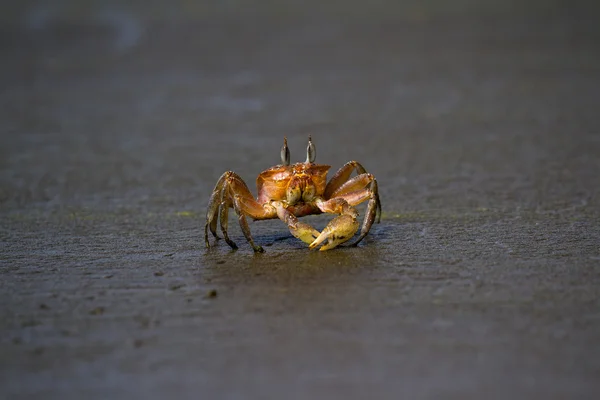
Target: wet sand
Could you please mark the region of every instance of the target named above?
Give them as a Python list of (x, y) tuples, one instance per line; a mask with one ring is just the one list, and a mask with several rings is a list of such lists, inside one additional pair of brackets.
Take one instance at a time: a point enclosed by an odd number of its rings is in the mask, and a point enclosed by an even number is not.
[[(242, 13), (220, 7), (160, 14), (155, 8), (14, 9), (19, 18), (3, 24), (0, 48), (5, 57), (0, 69), (0, 394), (7, 398), (267, 398), (595, 398), (600, 391), (600, 116), (600, 51), (596, 9), (573, 3), (567, 8), (536, 3), (515, 8), (494, 3), (472, 9), (416, 6), (409, 2), (405, 6), (319, 10), (267, 8)], [(308, 133), (317, 145), (317, 161), (337, 168), (354, 158), (378, 178), (383, 208), (382, 220), (359, 246), (312, 253), (277, 220), (250, 223), (254, 238), (267, 252), (255, 255), (231, 216), (230, 236), (241, 248), (233, 252), (222, 240), (207, 251), (203, 242), (204, 213), (213, 185), (224, 170), (236, 170), (253, 190), (257, 173), (277, 163), (284, 134), (294, 161), (304, 160)], [(305, 219), (321, 230), (331, 217), (315, 216)]]

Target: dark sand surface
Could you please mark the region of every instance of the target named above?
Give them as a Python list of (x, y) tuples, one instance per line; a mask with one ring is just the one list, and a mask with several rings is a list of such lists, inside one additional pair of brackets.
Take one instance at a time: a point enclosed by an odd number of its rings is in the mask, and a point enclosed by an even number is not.
[[(458, 2), (455, 8), (435, 1), (377, 2), (368, 11), (357, 5), (317, 7), (318, 1), (246, 9), (180, 1), (168, 10), (159, 4), (56, 2), (52, 7), (26, 1), (4, 10), (0, 32), (0, 256), (0, 397), (60, 399), (148, 398), (280, 399), (451, 398), (595, 398), (600, 392), (600, 24), (592, 2)], [(241, 248), (233, 253), (222, 240), (207, 252), (203, 242), (204, 211), (213, 185), (224, 170), (236, 170), (253, 189), (257, 173), (278, 162), (283, 135), (287, 135), (293, 160), (303, 160), (308, 133), (317, 145), (317, 161), (337, 167), (354, 158), (378, 178), (383, 207), (383, 220), (358, 247), (312, 253), (277, 220), (251, 223), (254, 238), (267, 252), (254, 255), (232, 216), (230, 235)], [(307, 219), (321, 230), (331, 217), (315, 216)]]

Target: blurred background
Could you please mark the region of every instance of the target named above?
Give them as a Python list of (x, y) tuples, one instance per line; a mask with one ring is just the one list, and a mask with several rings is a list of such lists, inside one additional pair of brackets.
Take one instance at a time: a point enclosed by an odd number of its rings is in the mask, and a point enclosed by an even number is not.
[[(522, 197), (522, 206), (535, 207), (560, 201), (546, 183), (548, 168), (574, 191), (588, 191), (578, 179), (563, 175), (563, 162), (584, 163), (590, 138), (571, 140), (590, 130), (595, 111), (598, 58), (595, 19), (584, 3), (468, 1), (429, 1), (376, 2), (366, 7), (360, 2), (332, 2), (324, 5), (301, 2), (202, 2), (66, 1), (6, 2), (2, 14), (2, 136), (3, 166), (1, 199), (15, 205), (41, 200), (83, 205), (87, 198), (101, 196), (110, 200), (140, 198), (139, 190), (152, 197), (181, 195), (186, 209), (197, 210), (197, 200), (225, 169), (248, 172), (242, 176), (251, 183), (260, 171), (278, 162), (278, 152), (284, 135), (289, 137), (293, 160), (303, 160), (307, 135), (313, 134), (321, 162), (337, 167), (355, 158), (380, 177), (388, 211), (406, 209), (503, 206), (509, 193)], [(463, 195), (436, 198), (436, 185), (449, 183)], [(19, 168), (28, 157), (36, 158), (37, 167)], [(578, 165), (577, 177), (592, 170)], [(515, 190), (536, 180), (529, 190)], [(569, 125), (576, 120), (586, 125), (582, 128)]]
[[(0, 7), (0, 324), (0, 392), (9, 397), (76, 398), (198, 396), (237, 398), (398, 398), (495, 398), (592, 398), (600, 389), (598, 294), (600, 151), (600, 66), (598, 8), (594, 1), (405, 0), (401, 1), (126, 1), (4, 1)], [(253, 255), (232, 217), (229, 231), (241, 250), (232, 253), (223, 242), (207, 252), (202, 239), (206, 203), (218, 178), (226, 169), (238, 172), (254, 192), (255, 176), (278, 162), (283, 136), (287, 136), (293, 161), (303, 161), (309, 133), (317, 148), (317, 161), (338, 168), (350, 159), (359, 161), (378, 178), (384, 218), (359, 247), (312, 254), (278, 220), (250, 224), (256, 241), (268, 250), (262, 257)], [(320, 230), (329, 218), (321, 216), (308, 218)]]

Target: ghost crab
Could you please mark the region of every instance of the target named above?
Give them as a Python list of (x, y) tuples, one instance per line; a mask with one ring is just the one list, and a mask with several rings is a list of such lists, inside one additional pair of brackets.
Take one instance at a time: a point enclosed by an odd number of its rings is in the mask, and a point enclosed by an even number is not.
[[(232, 249), (237, 249), (237, 245), (227, 235), (229, 207), (235, 209), (243, 234), (255, 252), (264, 252), (263, 248), (253, 242), (246, 216), (259, 220), (279, 218), (286, 223), (293, 236), (308, 244), (310, 249), (314, 249), (321, 245), (320, 251), (329, 250), (351, 239), (358, 230), (359, 226), (357, 219), (359, 215), (354, 206), (369, 200), (366, 213), (359, 236), (352, 246), (356, 246), (368, 233), (375, 219), (379, 222), (381, 215), (381, 207), (376, 179), (357, 161), (349, 161), (337, 171), (327, 184), (327, 175), (330, 165), (315, 164), (316, 149), (309, 135), (306, 161), (290, 165), (290, 155), (286, 137), (281, 152), (282, 164), (274, 166), (260, 173), (257, 178), (258, 198), (254, 199), (245, 182), (235, 172), (227, 171), (219, 179), (213, 191), (208, 204), (205, 229), (205, 246), (210, 247), (208, 231), (218, 240), (216, 229), (219, 220), (224, 239)], [(298, 221), (298, 217), (322, 213), (339, 214), (320, 232), (309, 225)], [(358, 175), (350, 178), (354, 170)]]

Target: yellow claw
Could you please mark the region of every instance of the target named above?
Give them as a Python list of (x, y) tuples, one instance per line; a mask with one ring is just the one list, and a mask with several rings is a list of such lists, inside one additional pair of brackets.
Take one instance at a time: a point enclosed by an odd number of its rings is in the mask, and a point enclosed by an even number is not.
[(290, 227), (290, 231), (294, 237), (299, 239), (308, 244), (312, 243), (320, 234), (318, 231), (311, 226), (305, 223), (300, 222), (296, 222), (295, 227)]
[(326, 244), (322, 246), (319, 250), (324, 251), (334, 248), (343, 243), (351, 239), (358, 230), (359, 224), (355, 216), (349, 215), (340, 215), (332, 220), (319, 235), (309, 246), (309, 249), (314, 249), (326, 240), (328, 240)]

